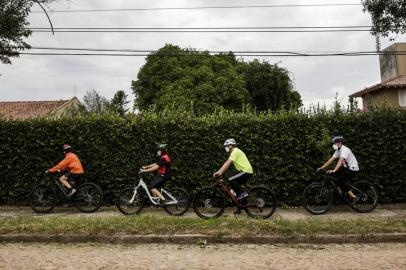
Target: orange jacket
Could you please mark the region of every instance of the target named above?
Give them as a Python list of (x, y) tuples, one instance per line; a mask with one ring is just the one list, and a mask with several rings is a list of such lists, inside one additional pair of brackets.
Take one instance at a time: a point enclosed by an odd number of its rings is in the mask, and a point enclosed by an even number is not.
[(80, 174), (84, 173), (84, 171), (81, 163), (77, 155), (73, 153), (70, 152), (65, 154), (65, 159), (64, 159), (58, 164), (54, 167), (48, 170), (49, 172), (53, 173), (59, 171), (57, 170), (63, 171), (67, 171), (74, 174)]

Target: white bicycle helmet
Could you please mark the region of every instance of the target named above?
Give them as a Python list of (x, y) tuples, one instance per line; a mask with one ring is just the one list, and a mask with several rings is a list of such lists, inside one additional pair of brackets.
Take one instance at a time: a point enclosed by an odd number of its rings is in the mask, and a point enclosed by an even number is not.
[(231, 145), (236, 145), (236, 141), (234, 139), (230, 138), (231, 139), (227, 139), (224, 143), (224, 146)]

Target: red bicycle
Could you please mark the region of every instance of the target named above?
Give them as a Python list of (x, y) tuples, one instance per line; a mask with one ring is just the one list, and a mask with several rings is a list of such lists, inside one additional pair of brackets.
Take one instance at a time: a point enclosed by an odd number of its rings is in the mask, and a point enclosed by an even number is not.
[(250, 217), (258, 219), (265, 219), (270, 217), (276, 211), (276, 200), (272, 191), (268, 188), (264, 186), (254, 186), (248, 189), (248, 196), (240, 201), (237, 200), (236, 195), (232, 192), (228, 183), (219, 177), (214, 177), (214, 185), (207, 187), (203, 187), (196, 192), (193, 201), (193, 209), (198, 216), (204, 219), (210, 219), (220, 217), (224, 211), (227, 197), (231, 200), (232, 204), (236, 206), (238, 210), (244, 210)]

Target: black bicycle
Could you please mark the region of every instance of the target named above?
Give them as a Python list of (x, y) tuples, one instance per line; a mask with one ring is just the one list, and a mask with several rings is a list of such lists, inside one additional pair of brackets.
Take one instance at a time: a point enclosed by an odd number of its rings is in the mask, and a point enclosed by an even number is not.
[(214, 185), (207, 187), (203, 187), (196, 192), (193, 201), (193, 207), (195, 212), (200, 218), (207, 219), (217, 218), (223, 214), (226, 203), (226, 197), (230, 198), (233, 204), (240, 210), (245, 210), (250, 217), (258, 219), (265, 219), (270, 217), (276, 211), (276, 200), (272, 191), (268, 188), (264, 186), (255, 186), (248, 189), (248, 196), (240, 201), (237, 200), (236, 196), (230, 188), (228, 183), (219, 177), (215, 177), (214, 180), (215, 181)]
[(103, 193), (101, 189), (97, 184), (90, 182), (85, 182), (81, 184), (70, 181), (72, 185), (77, 191), (70, 197), (68, 197), (68, 190), (60, 183), (59, 178), (62, 173), (57, 173), (55, 174), (49, 175), (49, 180), (35, 186), (30, 193), (29, 196), (30, 207), (37, 213), (48, 213), (59, 203), (65, 203), (72, 204), (80, 211), (86, 213), (91, 213), (97, 211), (101, 206), (103, 202)]
[(305, 188), (303, 195), (303, 204), (306, 210), (312, 214), (319, 215), (326, 213), (331, 207), (335, 198), (342, 202), (350, 205), (352, 209), (360, 213), (367, 213), (372, 211), (377, 207), (379, 198), (378, 193), (373, 184), (367, 181), (358, 181), (350, 185), (349, 184), (351, 190), (359, 199), (355, 204), (351, 204), (352, 200), (347, 193), (341, 191), (340, 187), (336, 184), (338, 179), (329, 174), (325, 170), (320, 170), (321, 182), (312, 183)]

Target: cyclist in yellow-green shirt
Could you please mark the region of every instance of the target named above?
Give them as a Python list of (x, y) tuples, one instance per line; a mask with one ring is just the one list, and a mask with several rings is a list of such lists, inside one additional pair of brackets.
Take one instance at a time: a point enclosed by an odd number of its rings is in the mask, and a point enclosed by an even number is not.
[(237, 194), (237, 200), (241, 200), (249, 195), (248, 194), (245, 189), (241, 187), (246, 184), (248, 180), (253, 174), (253, 170), (251, 165), (249, 161), (243, 151), (236, 147), (236, 141), (233, 139), (227, 139), (224, 143), (226, 153), (227, 152), (231, 154), (228, 159), (218, 171), (213, 174), (213, 178), (219, 176), (226, 172), (233, 162), (235, 168), (240, 172), (233, 176), (228, 179), (231, 187)]

